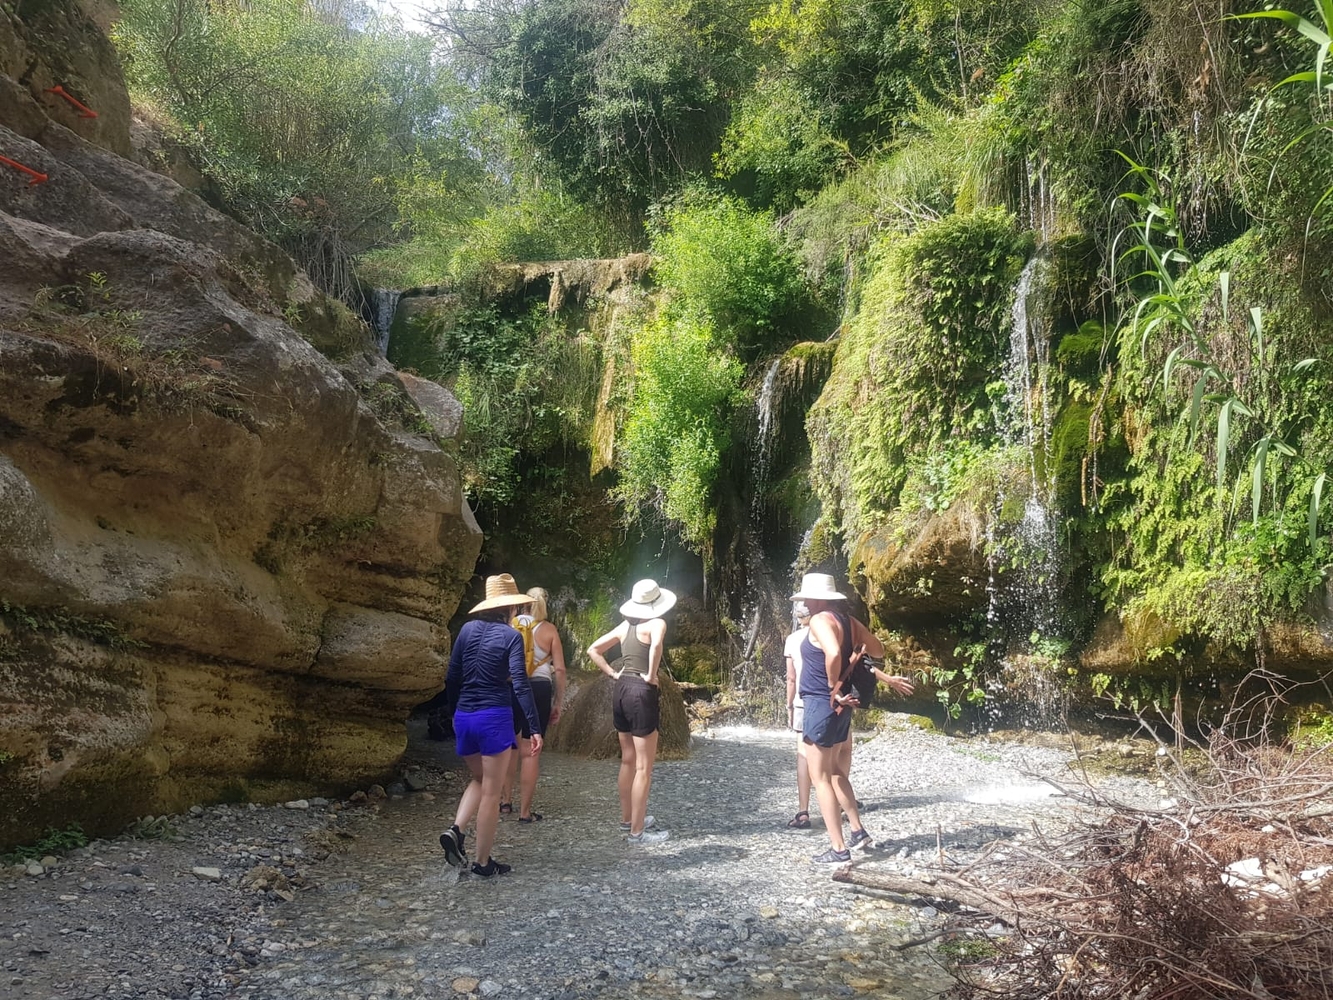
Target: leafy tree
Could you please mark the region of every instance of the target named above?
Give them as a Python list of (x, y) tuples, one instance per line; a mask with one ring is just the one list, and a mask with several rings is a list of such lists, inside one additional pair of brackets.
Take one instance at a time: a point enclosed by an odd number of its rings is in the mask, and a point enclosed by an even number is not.
[(487, 78), (505, 105), (520, 116), (527, 133), (574, 195), (613, 210), (628, 233), (634, 231), (648, 205), (692, 173), (707, 171), (728, 118), (728, 97), (748, 80), (753, 68), (735, 52), (744, 41), (745, 19), (733, 4), (695, 0), (535, 0), (513, 12), (495, 12), (489, 32)]
[(404, 190), (426, 176), (445, 186), (455, 215), (465, 216), (484, 190), (485, 175), (464, 114), (472, 97), (435, 57), (432, 39), (404, 31), (398, 23), (371, 18), (359, 3), (342, 6), (310, 0), (254, 0), (245, 4), (220, 4), (197, 0), (126, 0), (114, 36), (125, 58), (129, 82), (138, 99), (157, 106), (217, 186), (222, 207), (287, 248), (323, 288), (354, 298), (354, 256), (394, 239)]

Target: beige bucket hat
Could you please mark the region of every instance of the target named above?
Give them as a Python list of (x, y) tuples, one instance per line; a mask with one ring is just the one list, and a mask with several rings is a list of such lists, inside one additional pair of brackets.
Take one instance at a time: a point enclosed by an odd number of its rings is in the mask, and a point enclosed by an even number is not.
[(500, 607), (519, 606), (533, 603), (533, 598), (526, 594), (520, 593), (514, 578), (507, 573), (486, 577), (486, 598), (470, 610), (469, 614)]
[(800, 588), (797, 593), (792, 595), (791, 600), (847, 600), (846, 595), (837, 591), (833, 575), (818, 573), (808, 573), (803, 576)]
[(659, 587), (655, 581), (649, 579), (638, 581), (632, 588), (631, 599), (620, 607), (620, 613), (627, 617), (649, 619), (657, 617), (669, 610), (676, 603), (676, 596), (672, 591)]

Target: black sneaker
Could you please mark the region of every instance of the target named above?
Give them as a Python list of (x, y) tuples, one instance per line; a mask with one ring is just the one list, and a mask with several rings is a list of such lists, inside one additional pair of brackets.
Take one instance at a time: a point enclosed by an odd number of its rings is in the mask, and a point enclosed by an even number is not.
[(510, 865), (502, 863), (492, 857), (485, 866), (479, 864), (474, 862), (471, 869), (473, 874), (484, 878), (488, 878), (509, 873), (513, 869)]
[(869, 849), (873, 847), (873, 840), (869, 834), (863, 829), (852, 832), (847, 841), (847, 849)]
[(446, 856), (447, 863), (454, 867), (462, 867), (467, 863), (463, 847), (464, 836), (455, 826), (441, 834), (439, 840)]
[(812, 857), (812, 861), (816, 863), (846, 863), (851, 861), (851, 854), (850, 850), (845, 850), (839, 851), (831, 848), (825, 852)]

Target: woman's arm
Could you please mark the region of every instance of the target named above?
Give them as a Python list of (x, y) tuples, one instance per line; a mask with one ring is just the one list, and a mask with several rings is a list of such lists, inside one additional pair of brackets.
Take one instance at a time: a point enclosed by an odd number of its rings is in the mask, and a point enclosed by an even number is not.
[(854, 635), (852, 644), (854, 648), (859, 645), (864, 645), (866, 654), (874, 659), (884, 659), (884, 647), (882, 642), (873, 631), (857, 619), (851, 619)]
[(663, 653), (666, 624), (662, 619), (653, 619), (647, 623), (650, 630), (649, 673), (646, 679), (649, 684), (657, 685), (659, 669)]
[(831, 612), (823, 611), (813, 617), (810, 624), (810, 637), (812, 642), (824, 652), (825, 670), (831, 691), (830, 704), (840, 693), (841, 685), (849, 667), (843, 655), (841, 636), (837, 620)]
[(616, 676), (615, 672), (605, 658), (604, 653), (621, 642), (625, 638), (628, 622), (622, 621), (618, 627), (595, 640), (587, 649), (587, 654), (602, 672), (612, 677)]
[(791, 655), (786, 655), (786, 702), (788, 713), (788, 722), (790, 726), (794, 720), (794, 700), (796, 692), (796, 674), (794, 660)]
[(470, 637), (470, 630), (471, 621), (463, 625), (452, 645), (445, 683), (445, 704), (451, 708), (456, 706), (461, 692), (463, 673), (463, 650), (466, 637)]
[(554, 681), (554, 697), (549, 721), (554, 725), (561, 715), (567, 680), (567, 674), (562, 642), (557, 628), (550, 621), (542, 623), (540, 630), (550, 630), (543, 645), (550, 651)]
[(908, 677), (897, 675), (891, 675), (872, 665), (870, 668), (875, 677), (899, 694), (905, 696), (912, 694), (915, 688), (914, 682)]

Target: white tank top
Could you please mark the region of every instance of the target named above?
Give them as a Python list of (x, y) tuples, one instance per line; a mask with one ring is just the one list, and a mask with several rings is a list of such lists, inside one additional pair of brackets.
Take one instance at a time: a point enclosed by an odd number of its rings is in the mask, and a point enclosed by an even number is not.
[[(532, 676), (553, 680), (553, 665), (550, 649), (545, 649), (536, 642), (536, 633), (534, 629), (533, 648), (534, 662), (538, 664), (534, 669)], [(537, 626), (539, 630), (541, 623)]]

